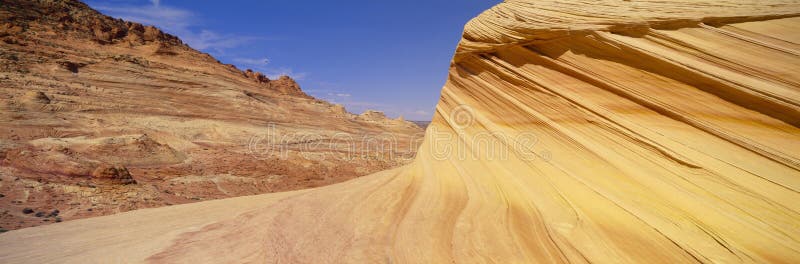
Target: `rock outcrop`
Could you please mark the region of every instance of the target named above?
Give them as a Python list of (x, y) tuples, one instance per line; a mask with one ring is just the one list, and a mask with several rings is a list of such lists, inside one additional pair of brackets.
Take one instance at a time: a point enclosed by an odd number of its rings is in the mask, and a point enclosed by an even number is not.
[(793, 1), (556, 1), (508, 0), (468, 22), (423, 145), (412, 164), (322, 188), (238, 198), (132, 212), (8, 232), (0, 236), (0, 260), (7, 262), (102, 262), (121, 258), (132, 262), (389, 263), (792, 263), (800, 259), (800, 132), (798, 127), (800, 100), (800, 3)]
[(136, 183), (132, 177), (129, 171), (123, 166), (116, 166), (107, 164), (103, 164), (94, 169), (90, 176), (96, 179), (101, 180), (110, 181), (115, 183), (126, 184)]
[(392, 119), (386, 116), (384, 112), (375, 110), (365, 110), (363, 113), (356, 116), (356, 119), (362, 121), (376, 124), (380, 124), (384, 126), (405, 127), (414, 128), (419, 126), (413, 122), (407, 121), (401, 116), (395, 119)]
[(349, 113), (343, 105), (339, 104), (334, 104), (330, 109), (331, 112), (337, 115), (342, 116), (348, 115)]
[(296, 96), (311, 98), (305, 94), (295, 80), (288, 76), (282, 75), (276, 80), (269, 82), (270, 88), (285, 94)]
[(245, 70), (244, 75), (248, 78), (253, 80), (259, 83), (268, 83), (271, 81), (266, 76), (259, 72), (256, 72), (250, 69), (246, 69), (248, 70)]
[(40, 91), (27, 91), (22, 97), (22, 101), (25, 102), (41, 104), (49, 104), (51, 101), (49, 97), (44, 93)]
[(361, 114), (357, 117), (366, 121), (379, 122), (383, 121), (388, 120), (387, 116), (382, 112), (381, 111), (371, 110), (366, 110)]

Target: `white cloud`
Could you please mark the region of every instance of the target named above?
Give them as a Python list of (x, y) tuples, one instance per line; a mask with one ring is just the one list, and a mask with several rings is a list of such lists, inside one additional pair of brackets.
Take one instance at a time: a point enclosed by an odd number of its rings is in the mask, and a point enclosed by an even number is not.
[(114, 17), (119, 17), (124, 19), (149, 25), (155, 25), (165, 30), (186, 30), (195, 20), (194, 15), (189, 11), (181, 9), (157, 5), (137, 6), (133, 6), (126, 4), (106, 5), (92, 5), (92, 7)]
[(254, 58), (234, 58), (233, 61), (238, 64), (240, 64), (243, 66), (264, 66), (269, 64), (270, 62), (268, 58), (262, 58), (258, 59)]
[(307, 93), (315, 97), (332, 103), (345, 105), (349, 109), (362, 110), (366, 108), (370, 108), (373, 109), (386, 107), (387, 105), (379, 103), (364, 101), (355, 100), (352, 94), (338, 90), (318, 89), (311, 88), (313, 89), (303, 90)]
[(222, 35), (212, 31), (206, 30), (201, 30), (199, 34), (193, 33), (184, 33), (184, 41), (194, 48), (202, 50), (213, 49), (221, 54), (226, 49), (234, 48), (257, 39), (257, 37), (240, 36), (230, 35)]

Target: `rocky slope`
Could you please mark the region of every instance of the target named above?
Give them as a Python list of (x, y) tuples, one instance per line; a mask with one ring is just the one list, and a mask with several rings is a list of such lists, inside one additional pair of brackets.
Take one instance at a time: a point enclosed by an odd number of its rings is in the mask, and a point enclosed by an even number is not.
[(0, 260), (17, 263), (115, 261), (159, 263), (192, 262), (237, 263), (765, 263), (791, 263), (800, 258), (800, 133), (798, 126), (800, 102), (800, 3), (789, 1), (553, 1), (514, 0), (504, 2), (469, 22), (456, 54), (434, 118), (414, 162), (402, 167), (322, 188), (150, 209), (13, 231), (0, 236)]
[[(310, 97), (287, 75), (272, 81), (259, 72), (242, 71), (195, 50), (156, 28), (103, 16), (79, 1), (4, 1), (0, 5), (0, 167), (0, 229), (14, 229), (64, 220), (109, 214), (134, 209), (269, 192), (284, 191), (330, 184), (407, 163), (414, 154), (423, 130), (411, 123), (388, 119), (362, 120), (341, 107)], [(364, 145), (363, 138), (396, 140), (396, 146)], [(59, 213), (47, 218), (56, 209)], [(37, 217), (40, 211), (47, 217)]]

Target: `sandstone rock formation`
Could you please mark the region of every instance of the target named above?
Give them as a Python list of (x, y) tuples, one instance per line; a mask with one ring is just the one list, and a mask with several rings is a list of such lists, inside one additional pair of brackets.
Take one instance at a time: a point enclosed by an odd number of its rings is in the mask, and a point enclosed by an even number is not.
[(380, 124), (385, 126), (404, 127), (421, 127), (413, 122), (406, 121), (403, 116), (399, 116), (399, 117), (395, 119), (391, 119), (386, 116), (383, 112), (375, 110), (365, 110), (363, 113), (356, 116), (356, 119), (366, 122)]
[[(416, 151), (415, 141), (423, 135), (421, 128), (377, 122), (365, 122), (327, 102), (306, 95), (292, 78), (285, 76), (272, 80), (258, 72), (242, 71), (195, 50), (157, 28), (103, 16), (79, 1), (15, 0), (0, 2), (0, 96), (0, 195), (0, 227), (7, 230), (52, 223), (54, 219), (22, 213), (24, 208), (40, 211), (59, 210), (63, 220), (110, 214), (134, 209), (321, 186), (342, 181), (407, 163)], [(398, 146), (362, 148), (360, 139), (387, 135), (396, 136)]]
[(136, 183), (134, 179), (131, 176), (129, 172), (126, 167), (121, 166), (117, 166), (104, 164), (97, 167), (91, 174), (92, 177), (96, 179), (110, 181), (116, 183), (127, 184)]
[(388, 119), (384, 113), (380, 111), (372, 110), (367, 110), (358, 116), (359, 119), (370, 122), (378, 122), (385, 121)]
[(313, 189), (143, 210), (14, 231), (0, 235), (0, 260), (7, 262), (107, 262), (121, 259), (132, 262), (381, 263), (791, 263), (800, 260), (800, 131), (798, 127), (800, 100), (800, 3), (793, 1), (551, 1), (508, 0), (468, 22), (423, 146), (411, 164), (342, 183)]

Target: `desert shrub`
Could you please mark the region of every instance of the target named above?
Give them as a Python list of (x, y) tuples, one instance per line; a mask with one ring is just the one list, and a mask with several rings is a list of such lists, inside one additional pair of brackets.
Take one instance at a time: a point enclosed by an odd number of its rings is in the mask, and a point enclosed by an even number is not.
[(59, 215), (60, 211), (57, 209), (54, 210), (48, 214), (48, 217), (55, 217)]

